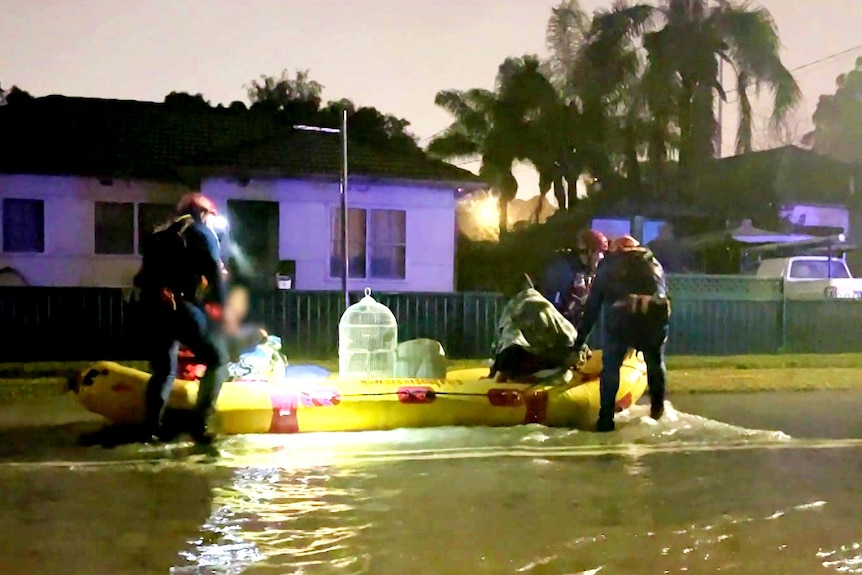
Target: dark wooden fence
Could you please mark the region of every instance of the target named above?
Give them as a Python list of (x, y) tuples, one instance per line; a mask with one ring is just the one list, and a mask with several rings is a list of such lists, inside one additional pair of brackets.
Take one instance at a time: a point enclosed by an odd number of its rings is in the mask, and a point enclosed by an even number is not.
[[(780, 282), (732, 276), (670, 276), (669, 283), (673, 305), (668, 353), (673, 354), (727, 355), (757, 353), (833, 353), (862, 351), (862, 302), (837, 300), (801, 302), (784, 300)], [(120, 289), (78, 288), (0, 287), (0, 361), (82, 360), (101, 359), (143, 359), (142, 346), (145, 336), (124, 293)], [(399, 340), (427, 337), (441, 341), (450, 357), (487, 357), (497, 321), (505, 302), (499, 294), (471, 293), (445, 294), (375, 294), (375, 298), (391, 308), (399, 323)], [(344, 306), (340, 293), (283, 291), (254, 294), (250, 318), (282, 338), (287, 355), (295, 357), (326, 357), (336, 354), (338, 322)], [(601, 346), (600, 333), (590, 343)]]

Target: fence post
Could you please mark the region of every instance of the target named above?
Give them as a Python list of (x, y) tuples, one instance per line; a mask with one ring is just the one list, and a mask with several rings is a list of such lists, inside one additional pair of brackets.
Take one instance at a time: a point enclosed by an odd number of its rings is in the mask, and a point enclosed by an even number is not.
[(787, 316), (788, 308), (784, 280), (782, 279), (780, 284), (781, 288), (780, 290), (782, 299), (781, 312), (781, 324), (780, 322), (781, 335), (780, 339), (781, 343), (781, 348), (779, 349), (779, 353), (787, 353), (791, 350), (788, 350), (788, 321)]

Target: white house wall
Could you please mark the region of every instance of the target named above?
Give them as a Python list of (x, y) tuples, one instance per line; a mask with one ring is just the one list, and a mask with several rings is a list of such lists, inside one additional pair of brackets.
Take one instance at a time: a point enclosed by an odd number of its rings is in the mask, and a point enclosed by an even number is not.
[[(454, 292), (455, 202), (454, 191), (429, 188), (351, 183), (348, 199), (349, 208), (406, 210), (406, 279), (349, 279), (349, 289), (360, 291), (366, 287), (383, 292)], [(205, 190), (216, 202), (225, 205), (228, 199), (276, 201), (280, 203), (280, 235), (279, 256), (281, 260), (294, 260), (296, 264), (296, 288), (302, 290), (340, 290), (341, 279), (329, 277), (331, 209), (341, 204), (338, 183), (294, 181), (252, 181), (244, 187), (234, 181), (212, 180), (206, 183)]]
[[(147, 203), (174, 203), (188, 189), (182, 187), (155, 183), (115, 181), (110, 185), (103, 185), (95, 178), (53, 177), (18, 175), (0, 175), (0, 200), (7, 198), (40, 199), (44, 201), (44, 253), (7, 253), (0, 251), (0, 268), (8, 266), (17, 269), (33, 286), (110, 287), (129, 287), (141, 259), (136, 255), (111, 255), (95, 254), (95, 233), (94, 202), (99, 201)], [(2, 235), (2, 201), (0, 201), (0, 238)]]
[[(0, 253), (0, 268), (8, 266), (17, 269), (32, 286), (129, 287), (141, 261), (138, 255), (95, 255), (94, 202), (173, 203), (190, 190), (182, 186), (157, 183), (115, 181), (108, 186), (93, 178), (0, 175), (0, 198), (40, 199), (44, 201), (45, 229), (44, 253)], [(448, 292), (454, 290), (455, 198), (453, 192), (444, 189), (355, 183), (350, 185), (349, 198), (350, 207), (372, 209), (376, 208), (405, 210), (407, 222), (406, 279), (350, 279), (350, 289), (359, 290), (369, 286), (376, 291)], [(224, 210), (229, 199), (276, 201), (280, 204), (280, 260), (296, 260), (296, 288), (303, 290), (340, 290), (340, 279), (329, 277), (330, 209), (339, 205), (338, 184), (301, 181), (251, 181), (246, 187), (232, 181), (215, 179), (204, 182), (202, 191), (212, 197)], [(0, 211), (0, 235), (2, 231), (2, 215)]]

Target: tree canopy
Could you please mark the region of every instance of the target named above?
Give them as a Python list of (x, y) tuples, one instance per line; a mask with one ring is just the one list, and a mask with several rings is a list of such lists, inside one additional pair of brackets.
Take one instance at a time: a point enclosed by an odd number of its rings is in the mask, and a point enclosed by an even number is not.
[(285, 69), (280, 76), (261, 76), (259, 80), (253, 80), (245, 87), (252, 110), (264, 110), (283, 113), (301, 122), (317, 124), (328, 127), (340, 127), (342, 110), (348, 110), (348, 128), (351, 139), (365, 143), (379, 150), (399, 151), (410, 153), (423, 153), (417, 143), (417, 139), (409, 130), (410, 123), (406, 120), (383, 112), (374, 107), (357, 107), (351, 100), (344, 98), (328, 102), (324, 107), (322, 97), (324, 86), (311, 78), (309, 70), (297, 70), (293, 78)]
[[(659, 4), (616, 2), (612, 7), (587, 14), (577, 0), (563, 0), (551, 10), (545, 33), (549, 57), (543, 62), (533, 55), (507, 59), (499, 66), (495, 89), (442, 90), (434, 101), (453, 115), (453, 123), (429, 144), (429, 152), (444, 158), (480, 158), (483, 172), (499, 190), (502, 223), (506, 204), (518, 190), (511, 180), (511, 167), (516, 160), (530, 162), (539, 173), (541, 195), (553, 190), (560, 209), (574, 210), (577, 204), (577, 183), (585, 180), (591, 197), (620, 198), (640, 194), (644, 199), (664, 200), (673, 190), (680, 199), (694, 199), (708, 163), (714, 158), (717, 129), (714, 105), (719, 98), (726, 101), (728, 89), (719, 78), (719, 60), (731, 69), (740, 112), (736, 150), (744, 153), (752, 149), (751, 91), (769, 90), (772, 94), (773, 124), (778, 125), (796, 105), (800, 97), (799, 87), (779, 58), (780, 44), (774, 20), (765, 9), (723, 0), (715, 4), (702, 0), (661, 0)], [(668, 169), (675, 160), (678, 170)]]
[(837, 77), (835, 94), (821, 96), (813, 116), (814, 130), (805, 136), (805, 142), (813, 145), (815, 151), (832, 156), (848, 162), (862, 162), (862, 58), (857, 58), (854, 69)]

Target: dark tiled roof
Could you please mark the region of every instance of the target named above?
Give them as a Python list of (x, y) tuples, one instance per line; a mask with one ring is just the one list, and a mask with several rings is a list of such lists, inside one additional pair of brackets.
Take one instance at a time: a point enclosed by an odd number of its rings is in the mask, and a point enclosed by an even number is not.
[[(340, 163), (340, 144), (337, 134), (298, 132), (292, 129), (292, 122), (281, 115), (264, 112), (217, 108), (198, 110), (178, 110), (161, 103), (50, 96), (0, 107), (0, 173), (121, 177), (173, 181), (187, 180), (190, 172), (197, 177), (213, 174), (252, 176), (260, 174), (283, 176), (338, 176)], [(430, 158), (423, 153), (383, 153), (351, 140), (349, 144), (349, 167), (351, 174), (371, 177), (461, 183), (478, 183), (479, 179), (472, 173)]]
[(786, 146), (767, 150), (729, 157), (716, 162), (714, 174), (727, 183), (728, 201), (754, 201), (774, 198), (789, 201), (800, 201), (845, 204), (852, 200), (850, 193), (851, 176), (858, 179), (857, 185), (862, 186), (862, 172), (858, 167), (828, 156), (820, 154), (795, 146)]

